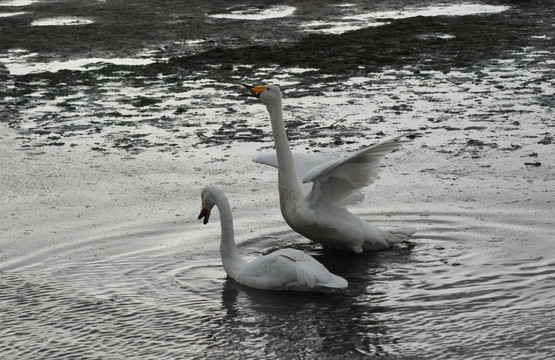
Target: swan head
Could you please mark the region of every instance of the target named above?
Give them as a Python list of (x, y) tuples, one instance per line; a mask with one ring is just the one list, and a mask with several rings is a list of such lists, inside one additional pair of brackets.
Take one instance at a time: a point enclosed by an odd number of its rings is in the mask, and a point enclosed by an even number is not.
[(266, 105), (275, 104), (280, 104), (282, 99), (282, 95), (280, 90), (278, 86), (274, 85), (267, 85), (251, 86), (243, 84), (249, 91), (248, 96), (252, 96), (257, 98)]
[(216, 186), (206, 186), (201, 193), (202, 205), (201, 211), (198, 217), (199, 220), (204, 218), (203, 223), (207, 224), (209, 220), (211, 211), (214, 206), (215, 206), (217, 197), (224, 192)]

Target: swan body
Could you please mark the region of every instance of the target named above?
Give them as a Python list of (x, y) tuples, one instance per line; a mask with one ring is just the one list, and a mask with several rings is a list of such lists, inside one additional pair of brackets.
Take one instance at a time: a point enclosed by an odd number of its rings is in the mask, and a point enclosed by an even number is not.
[(206, 186), (202, 192), (202, 209), (198, 219), (204, 218), (204, 225), (208, 222), (212, 208), (217, 206), (220, 214), (221, 228), (221, 235), (220, 252), (224, 268), (229, 277), (242, 284), (253, 288), (265, 290), (286, 290), (331, 292), (337, 289), (345, 289), (348, 284), (346, 280), (329, 272), (322, 264), (306, 253), (295, 249), (282, 249), (256, 259), (249, 264), (237, 254), (234, 238), (232, 215), (228, 200), (222, 190), (214, 186)]
[(403, 242), (412, 245), (407, 238), (416, 231), (409, 229), (383, 230), (361, 219), (348, 211), (344, 206), (361, 200), (362, 196), (360, 189), (372, 183), (377, 179), (383, 157), (392, 151), (399, 148), (409, 140), (399, 136), (365, 148), (345, 157), (330, 158), (320, 155), (314, 157), (293, 155), (289, 146), (283, 118), (282, 105), (282, 93), (276, 85), (258, 86), (253, 87), (245, 85), (255, 97), (265, 104), (270, 116), (276, 152), (275, 158), (266, 154), (255, 157), (255, 161), (273, 166), (278, 168), (278, 186), (281, 212), (288, 225), (295, 231), (313, 241), (329, 247), (352, 251), (359, 253), (365, 250), (389, 249), (393, 244)]

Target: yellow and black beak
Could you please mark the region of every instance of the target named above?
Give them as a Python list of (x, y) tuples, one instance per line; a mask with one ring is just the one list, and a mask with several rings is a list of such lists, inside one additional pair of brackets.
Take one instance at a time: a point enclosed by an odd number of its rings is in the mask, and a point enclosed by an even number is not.
[(248, 92), (250, 93), (244, 94), (248, 96), (256, 97), (258, 98), (263, 92), (267, 90), (267, 87), (262, 85), (258, 86), (252, 86), (244, 84), (241, 84), (250, 91)]
[(200, 213), (198, 217), (199, 220), (203, 218), (205, 218), (204, 219), (203, 223), (206, 224), (208, 223), (210, 215), (210, 211), (209, 210), (205, 208), (204, 203), (202, 203), (202, 208)]

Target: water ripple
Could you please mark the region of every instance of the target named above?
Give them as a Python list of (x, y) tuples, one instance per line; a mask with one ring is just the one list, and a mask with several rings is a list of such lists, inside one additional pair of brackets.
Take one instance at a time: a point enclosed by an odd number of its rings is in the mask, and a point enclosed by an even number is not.
[[(387, 251), (356, 254), (330, 250), (302, 241), (292, 232), (269, 228), (242, 234), (239, 249), (244, 254), (262, 254), (276, 248), (294, 246), (313, 255), (333, 272), (349, 280), (349, 288), (342, 292), (328, 295), (261, 291), (247, 288), (226, 277), (215, 243), (204, 250), (191, 251), (191, 246), (178, 251), (170, 237), (167, 246), (141, 248), (125, 246), (136, 240), (136, 233), (123, 229), (103, 238), (103, 245), (112, 256), (92, 257), (83, 253), (94, 241), (82, 241), (74, 246), (51, 249), (48, 256), (32, 256), (22, 266), (0, 272), (0, 317), (0, 352), (7, 358), (186, 358), (198, 359), (237, 356), (273, 358), (293, 358), (301, 354), (309, 358), (334, 357), (353, 358), (376, 357), (477, 359), (502, 356), (517, 359), (549, 354), (554, 348), (555, 331), (550, 316), (555, 309), (552, 299), (555, 289), (555, 262), (548, 252), (551, 234), (547, 220), (538, 218), (532, 228), (518, 221), (518, 214), (507, 211), (436, 212), (429, 214), (396, 211), (361, 214), (382, 227), (394, 227), (396, 221), (419, 229), (412, 249), (400, 246)], [(150, 245), (169, 235), (158, 232), (141, 233), (141, 241)], [(522, 238), (530, 239), (523, 248)]]

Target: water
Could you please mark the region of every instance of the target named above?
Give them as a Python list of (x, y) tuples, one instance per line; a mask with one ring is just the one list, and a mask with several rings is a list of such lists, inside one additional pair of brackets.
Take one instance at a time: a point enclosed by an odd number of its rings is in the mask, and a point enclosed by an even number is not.
[[(200, 36), (126, 50), (127, 57), (102, 52), (63, 57), (25, 48), (2, 50), (0, 60), (10, 74), (0, 88), (5, 96), (0, 121), (0, 199), (0, 355), (4, 359), (117, 358), (196, 359), (237, 357), (279, 359), (298, 358), (547, 359), (555, 355), (555, 327), (552, 320), (555, 292), (553, 124), (554, 68), (549, 45), (554, 29), (547, 14), (539, 31), (518, 27), (525, 44), (467, 66), (443, 68), (442, 59), (423, 58), (403, 66), (386, 66), (377, 70), (364, 63), (354, 73), (319, 73), (319, 63), (291, 66), (253, 63), (213, 64), (188, 69), (167, 62), (179, 50), (187, 54), (212, 48), (212, 39)], [(278, 83), (284, 91), (285, 114), (292, 146), (298, 152), (319, 151), (344, 154), (387, 137), (406, 132), (417, 133), (416, 140), (386, 158), (379, 180), (365, 191), (366, 199), (351, 210), (382, 228), (416, 227), (413, 249), (402, 247), (359, 255), (323, 249), (297, 235), (285, 225), (279, 212), (275, 170), (250, 162), (256, 151), (274, 151), (265, 107), (238, 96), (242, 83), (261, 80)], [(312, 254), (331, 271), (349, 280), (349, 289), (333, 294), (269, 292), (249, 289), (227, 278), (218, 255), (219, 217), (215, 213), (206, 227), (197, 220), (201, 188), (210, 183), (219, 184), (230, 197), (239, 251), (248, 260), (278, 248), (294, 247)], [(240, 5), (206, 10), (207, 26), (227, 24), (227, 31), (269, 20), (296, 33), (343, 33), (346, 29), (381, 25), (441, 10), (474, 9), (469, 3), (431, 4), (354, 1), (338, 8), (335, 3), (308, 11), (305, 3), (292, 7), (255, 7)], [(418, 32), (413, 40), (421, 46), (460, 41), (461, 29)], [(530, 14), (512, 4), (478, 8), (477, 13), (501, 13), (520, 22)], [(16, 19), (38, 1), (0, 2), (22, 8), (0, 8), (6, 19)], [(102, 19), (83, 12), (58, 18)], [(88, 24), (79, 22), (71, 31), (86, 31)], [(171, 20), (172, 32), (182, 19), (176, 15)], [(36, 14), (28, 21), (52, 18)], [(235, 41), (246, 42), (246, 30)], [(454, 21), (450, 12), (441, 22)]]
[[(399, 358), (496, 358), (501, 354), (516, 359), (544, 358), (554, 350), (555, 329), (548, 314), (555, 310), (552, 298), (555, 287), (555, 263), (550, 244), (553, 229), (542, 227), (546, 218), (524, 227), (516, 221), (518, 213), (513, 214), (510, 223), (500, 223), (496, 214), (438, 213), (428, 214), (409, 213), (381, 215), (363, 214), (385, 222), (390, 215), (402, 219), (407, 225), (427, 226), (414, 240), (420, 245), (411, 250), (403, 248), (361, 255), (321, 250), (303, 242), (290, 232), (266, 233), (244, 241), (239, 251), (246, 254), (260, 253), (266, 249), (263, 239), (278, 238), (311, 253), (331, 270), (349, 280), (349, 290), (332, 295), (258, 291), (243, 287), (225, 276), (215, 248), (207, 252), (177, 251), (173, 248), (133, 252), (90, 259), (80, 248), (58, 253), (60, 260), (35, 262), (17, 271), (2, 271), (2, 330), (0, 344), (3, 356), (8, 358), (115, 357), (138, 358), (216, 358), (230, 356), (277, 358), (330, 358), (362, 358), (368, 355)], [(105, 239), (104, 247), (116, 247), (140, 234)], [(140, 235), (146, 243), (177, 236), (171, 233)], [(504, 232), (516, 235), (513, 240), (495, 238), (494, 234)], [(518, 239), (531, 239), (523, 250)], [(25, 345), (27, 339), (33, 339), (33, 346)], [(476, 214), (482, 219), (477, 226)]]

